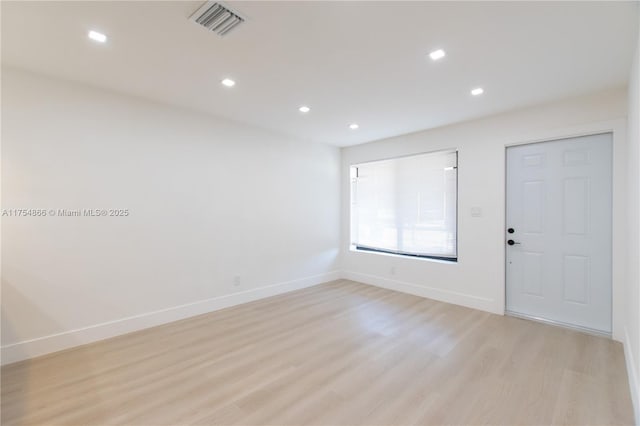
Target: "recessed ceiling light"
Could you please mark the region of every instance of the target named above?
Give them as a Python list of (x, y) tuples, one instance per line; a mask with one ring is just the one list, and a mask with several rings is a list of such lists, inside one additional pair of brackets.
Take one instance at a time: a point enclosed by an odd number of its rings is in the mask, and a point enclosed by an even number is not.
[(88, 37), (93, 40), (101, 43), (105, 43), (107, 39), (107, 35), (92, 30), (88, 32)]
[(432, 60), (436, 61), (442, 58), (446, 55), (445, 51), (441, 49), (439, 49), (430, 53), (429, 55)]
[(483, 88), (482, 88), (478, 87), (480, 88), (475, 88), (471, 90), (471, 94), (474, 96), (477, 96), (483, 94), (484, 91)]
[(351, 130), (355, 130), (359, 128), (359, 125), (357, 123), (353, 123), (349, 125), (349, 127)]
[(299, 109), (300, 112), (304, 113), (308, 113), (310, 110), (311, 109), (307, 106), (300, 106)]
[(221, 81), (221, 82), (224, 86), (231, 87), (232, 87), (236, 84), (234, 80), (227, 78), (226, 78)]

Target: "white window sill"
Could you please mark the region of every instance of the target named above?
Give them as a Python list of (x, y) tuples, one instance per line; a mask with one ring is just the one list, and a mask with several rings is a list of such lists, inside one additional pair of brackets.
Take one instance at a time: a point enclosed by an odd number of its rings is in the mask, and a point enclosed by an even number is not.
[(370, 250), (366, 250), (358, 249), (353, 246), (350, 246), (349, 251), (354, 253), (375, 255), (406, 259), (410, 259), (419, 261), (423, 261), (454, 265), (458, 264), (458, 260), (448, 260), (417, 256), (399, 254), (382, 252)]

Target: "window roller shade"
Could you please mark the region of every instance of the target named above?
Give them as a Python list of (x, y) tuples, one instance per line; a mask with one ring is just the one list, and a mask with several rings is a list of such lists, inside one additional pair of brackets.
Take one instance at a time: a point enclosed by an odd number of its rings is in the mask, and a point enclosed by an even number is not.
[(351, 210), (351, 243), (357, 248), (420, 256), (450, 258), (455, 259), (457, 255), (457, 153), (453, 151), (417, 155), (354, 165), (351, 170), (352, 185)]

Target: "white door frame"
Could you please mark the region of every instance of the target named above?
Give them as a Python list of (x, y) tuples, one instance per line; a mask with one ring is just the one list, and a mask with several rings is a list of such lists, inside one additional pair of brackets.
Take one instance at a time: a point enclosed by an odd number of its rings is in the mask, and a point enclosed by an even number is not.
[[(523, 145), (611, 132), (612, 136), (613, 155), (612, 198), (612, 339), (619, 341), (624, 341), (624, 315), (626, 278), (627, 274), (626, 241), (627, 210), (626, 195), (626, 179), (627, 175), (626, 156), (627, 147), (626, 140), (626, 118), (587, 124), (566, 128), (540, 132), (505, 145), (503, 151), (503, 162), (504, 166), (503, 177), (504, 187), (502, 227), (502, 231), (506, 230), (506, 218), (507, 194), (506, 187), (507, 147)], [(502, 297), (503, 315), (506, 311), (506, 244), (503, 244), (502, 255), (504, 270), (504, 282)]]

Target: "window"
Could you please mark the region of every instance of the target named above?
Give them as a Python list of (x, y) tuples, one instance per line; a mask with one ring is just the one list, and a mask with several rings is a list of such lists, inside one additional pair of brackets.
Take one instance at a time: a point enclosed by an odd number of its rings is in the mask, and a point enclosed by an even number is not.
[(359, 164), (351, 166), (351, 244), (353, 249), (456, 261), (457, 257), (457, 151), (449, 151), (416, 155)]

